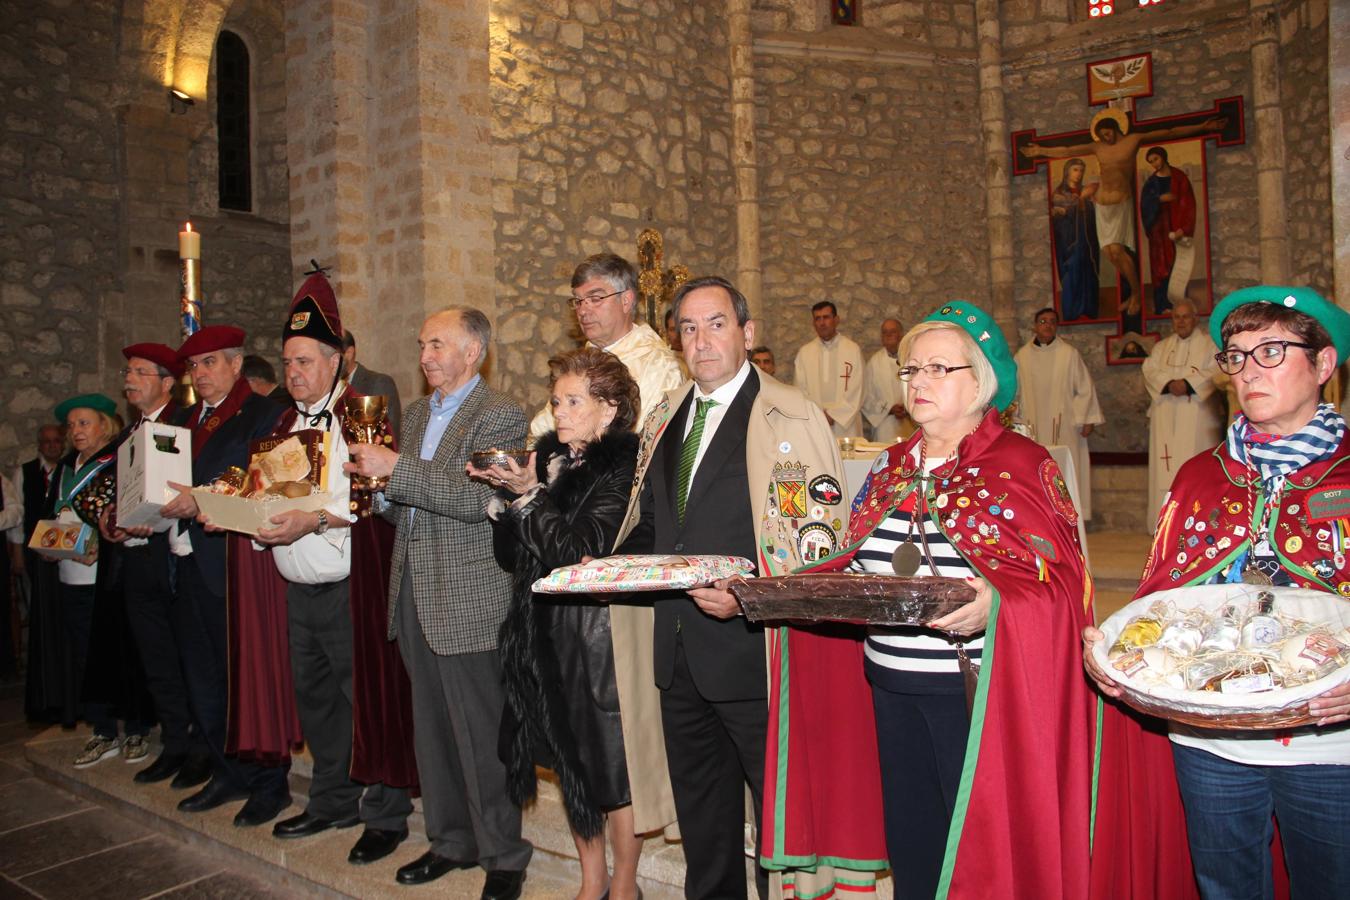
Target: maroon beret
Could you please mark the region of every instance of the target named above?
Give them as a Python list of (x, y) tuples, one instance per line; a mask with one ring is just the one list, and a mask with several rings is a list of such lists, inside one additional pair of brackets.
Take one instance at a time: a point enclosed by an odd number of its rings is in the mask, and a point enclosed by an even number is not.
[(134, 358), (141, 358), (154, 363), (169, 372), (173, 377), (178, 378), (183, 375), (185, 368), (183, 362), (179, 359), (177, 351), (164, 344), (147, 342), (134, 344), (123, 348), (121, 353), (129, 361)]
[(201, 328), (184, 342), (177, 351), (178, 358), (185, 363), (190, 357), (227, 349), (243, 347), (246, 335), (244, 330), (235, 326), (221, 325), (214, 325)]

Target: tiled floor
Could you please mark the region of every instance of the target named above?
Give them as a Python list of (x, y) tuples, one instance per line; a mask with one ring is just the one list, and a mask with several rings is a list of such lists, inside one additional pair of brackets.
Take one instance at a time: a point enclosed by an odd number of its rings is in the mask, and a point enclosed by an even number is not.
[[(0, 685), (0, 826), (0, 898), (77, 898), (90, 897), (259, 898), (294, 896), (293, 892), (276, 892), (259, 878), (222, 863), (211, 854), (156, 833), (116, 813), (79, 798), (35, 777), (24, 757), (24, 743), (41, 732), (23, 722), (21, 684)], [(102, 765), (117, 765), (116, 759)]]

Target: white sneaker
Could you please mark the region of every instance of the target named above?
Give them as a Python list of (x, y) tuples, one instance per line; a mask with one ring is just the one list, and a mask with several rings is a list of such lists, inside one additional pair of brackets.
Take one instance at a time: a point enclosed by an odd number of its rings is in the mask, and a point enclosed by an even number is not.
[(147, 757), (149, 746), (146, 737), (142, 735), (128, 735), (124, 740), (121, 746), (121, 752), (126, 763), (131, 764), (140, 762)]
[(95, 735), (86, 744), (83, 749), (74, 759), (74, 768), (85, 768), (93, 765), (119, 752), (119, 741), (116, 737), (108, 738)]

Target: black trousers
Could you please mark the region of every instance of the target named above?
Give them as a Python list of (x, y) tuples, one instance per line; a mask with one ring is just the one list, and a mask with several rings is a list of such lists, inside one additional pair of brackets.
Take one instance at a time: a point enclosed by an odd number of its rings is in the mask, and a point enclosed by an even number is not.
[(166, 548), (155, 543), (124, 548), (123, 583), (128, 623), (139, 652), (147, 688), (152, 696), (161, 726), (161, 740), (165, 754), (182, 755), (194, 750), (203, 754), (208, 753), (205, 743), (193, 734), (192, 719), (179, 649), (173, 626), (174, 594)]
[(326, 584), (287, 584), (287, 602), (290, 657), (298, 711), (304, 737), (314, 762), (307, 811), (320, 818), (341, 819), (359, 812), (364, 825), (372, 828), (395, 831), (404, 829), (413, 805), (406, 789), (377, 784), (365, 786), (350, 779), (353, 733), (353, 642), (348, 579)]
[[(72, 670), (75, 696), (80, 699), (86, 672), (96, 595), (95, 585), (76, 585), (61, 583), (59, 589), (63, 625), (65, 629), (72, 662)], [(77, 704), (79, 716), (91, 725), (96, 735), (108, 738), (116, 738), (118, 734), (118, 724), (110, 705), (102, 703), (89, 703), (79, 700)]]
[(894, 897), (930, 900), (936, 893), (946, 847), (947, 837), (963, 765), (970, 718), (963, 693), (941, 694), (903, 694), (872, 685), (882, 779), (885, 832), (892, 871), (904, 875), (894, 879)]
[(194, 721), (215, 762), (213, 777), (252, 793), (284, 792), (289, 790), (287, 780), (288, 766), (269, 767), (241, 761), (225, 754), (227, 719), (228, 674), (227, 615), (223, 579), (218, 583), (208, 582), (192, 554), (177, 560), (177, 601), (174, 606), (174, 630), (182, 660), (184, 677)]
[[(699, 693), (688, 667), (682, 640), (677, 639), (671, 685), (661, 691), (661, 710), (669, 770), (687, 865), (685, 891), (688, 898), (746, 898), (746, 859), (744, 855), (745, 787), (751, 788), (757, 827), (762, 806), (768, 707), (765, 699), (710, 702)], [(760, 897), (767, 896), (767, 872), (756, 865), (756, 882)]]
[(441, 656), (431, 651), (418, 619), (411, 591), (414, 576), (406, 569), (398, 602), (396, 623), (399, 648), (411, 682), (415, 749), (427, 837), (435, 854), (459, 861), (475, 861), (486, 870), (525, 870), (532, 854), (532, 845), (521, 837), (521, 810), (507, 796), (505, 766), (496, 752), (505, 701), (498, 650)]

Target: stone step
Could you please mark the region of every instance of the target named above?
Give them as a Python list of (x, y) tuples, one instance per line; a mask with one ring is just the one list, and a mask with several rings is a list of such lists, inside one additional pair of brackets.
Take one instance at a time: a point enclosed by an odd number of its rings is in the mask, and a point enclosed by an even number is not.
[[(302, 840), (282, 841), (271, 837), (270, 825), (255, 829), (236, 828), (231, 821), (240, 804), (233, 803), (204, 814), (179, 813), (175, 805), (191, 791), (174, 791), (166, 783), (138, 786), (131, 777), (138, 770), (115, 757), (80, 771), (70, 761), (91, 735), (87, 727), (69, 731), (53, 727), (26, 744), (25, 755), (37, 776), (157, 830), (214, 853), (297, 895), (333, 897), (415, 896), (434, 892), (441, 896), (475, 897), (481, 889), (483, 871), (475, 869), (452, 872), (431, 884), (410, 889), (393, 881), (397, 868), (416, 859), (427, 849), (420, 799), (409, 822), (410, 838), (390, 857), (365, 867), (351, 866), (345, 858), (361, 830), (331, 831)], [(523, 834), (535, 847), (524, 892), (527, 900), (559, 900), (574, 897), (580, 881), (580, 868), (557, 788), (551, 781), (541, 780), (539, 799), (525, 811)], [(639, 867), (639, 880), (645, 896), (654, 900), (674, 900), (683, 896), (684, 862), (681, 846), (658, 835), (648, 838)], [(302, 811), (309, 782), (310, 761), (302, 755), (294, 763), (290, 780), (295, 804), (282, 817)], [(159, 746), (153, 745), (149, 759), (158, 754)]]

